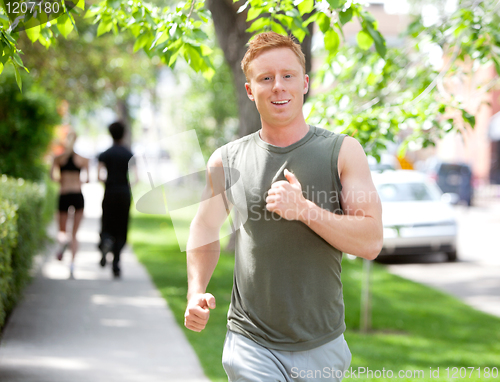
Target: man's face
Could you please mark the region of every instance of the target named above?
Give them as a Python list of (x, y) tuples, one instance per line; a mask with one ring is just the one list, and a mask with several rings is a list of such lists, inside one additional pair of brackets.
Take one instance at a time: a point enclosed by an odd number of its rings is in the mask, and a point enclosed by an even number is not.
[(308, 91), (309, 78), (304, 73), (302, 66), (293, 51), (287, 48), (279, 48), (265, 51), (255, 58), (249, 65), (249, 83), (244, 84), (249, 98), (254, 101), (264, 123), (274, 126), (286, 126), (294, 122), (303, 120), (302, 110), (304, 94)]

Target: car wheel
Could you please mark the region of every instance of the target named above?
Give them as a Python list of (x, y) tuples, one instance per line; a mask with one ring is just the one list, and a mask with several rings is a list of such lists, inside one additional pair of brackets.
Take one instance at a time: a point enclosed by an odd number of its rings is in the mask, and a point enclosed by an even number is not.
[(454, 251), (449, 252), (445, 253), (447, 254), (447, 259), (449, 262), (453, 262), (457, 261), (457, 252), (456, 250)]

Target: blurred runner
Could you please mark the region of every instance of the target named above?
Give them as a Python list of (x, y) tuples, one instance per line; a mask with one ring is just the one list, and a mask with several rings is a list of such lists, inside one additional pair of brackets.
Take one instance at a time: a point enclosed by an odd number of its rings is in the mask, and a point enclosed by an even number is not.
[[(99, 246), (102, 256), (100, 264), (103, 268), (106, 265), (108, 252), (113, 252), (113, 258), (112, 269), (114, 277), (120, 277), (121, 273), (120, 264), (120, 254), (126, 242), (129, 218), (129, 212), (131, 200), (131, 193), (127, 176), (128, 170), (128, 163), (133, 155), (130, 150), (123, 145), (123, 140), (125, 133), (125, 127), (123, 123), (119, 122), (114, 122), (108, 128), (113, 140), (113, 146), (98, 156), (98, 180), (105, 182), (105, 191), (102, 206), (102, 211), (101, 240)], [(106, 169), (107, 175), (103, 176), (104, 168)]]
[[(74, 146), (77, 136), (75, 132), (71, 131), (68, 134), (64, 152), (54, 158), (50, 174), (52, 179), (60, 183), (58, 211), (59, 230), (57, 238), (59, 246), (56, 256), (58, 260), (62, 260), (65, 251), (68, 245), (71, 244), (72, 257), (70, 267), (70, 277), (73, 278), (74, 268), (74, 263), (78, 246), (76, 235), (83, 215), (84, 205), (84, 199), (81, 190), (82, 181), (80, 175), (81, 170), (84, 169), (86, 180), (87, 183), (89, 180), (88, 168), (89, 160), (79, 155), (74, 152)], [(71, 238), (67, 234), (67, 220), (71, 210), (73, 219), (73, 224)], [(56, 178), (56, 169), (57, 169), (60, 175)]]

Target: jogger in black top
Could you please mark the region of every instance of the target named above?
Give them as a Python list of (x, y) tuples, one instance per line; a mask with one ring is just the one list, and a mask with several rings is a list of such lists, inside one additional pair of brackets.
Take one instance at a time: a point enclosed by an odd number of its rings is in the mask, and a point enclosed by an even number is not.
[[(102, 207), (101, 241), (99, 245), (102, 255), (100, 265), (104, 267), (107, 261), (106, 257), (108, 252), (113, 252), (113, 263), (112, 267), (114, 276), (119, 277), (121, 273), (120, 264), (120, 254), (126, 242), (129, 218), (129, 212), (131, 200), (131, 193), (127, 176), (128, 170), (128, 164), (133, 155), (130, 150), (123, 145), (123, 139), (125, 132), (125, 126), (120, 122), (114, 122), (108, 128), (113, 140), (113, 146), (98, 156), (99, 165), (98, 170), (98, 179), (105, 182), (105, 190)], [(107, 172), (107, 177), (103, 178), (102, 171), (104, 167)]]

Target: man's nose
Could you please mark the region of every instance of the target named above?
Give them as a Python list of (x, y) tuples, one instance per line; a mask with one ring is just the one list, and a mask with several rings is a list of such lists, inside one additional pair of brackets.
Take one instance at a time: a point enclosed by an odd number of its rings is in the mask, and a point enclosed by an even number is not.
[(283, 79), (282, 78), (277, 76), (274, 81), (273, 86), (273, 91), (277, 92), (285, 90), (285, 85), (284, 87)]

